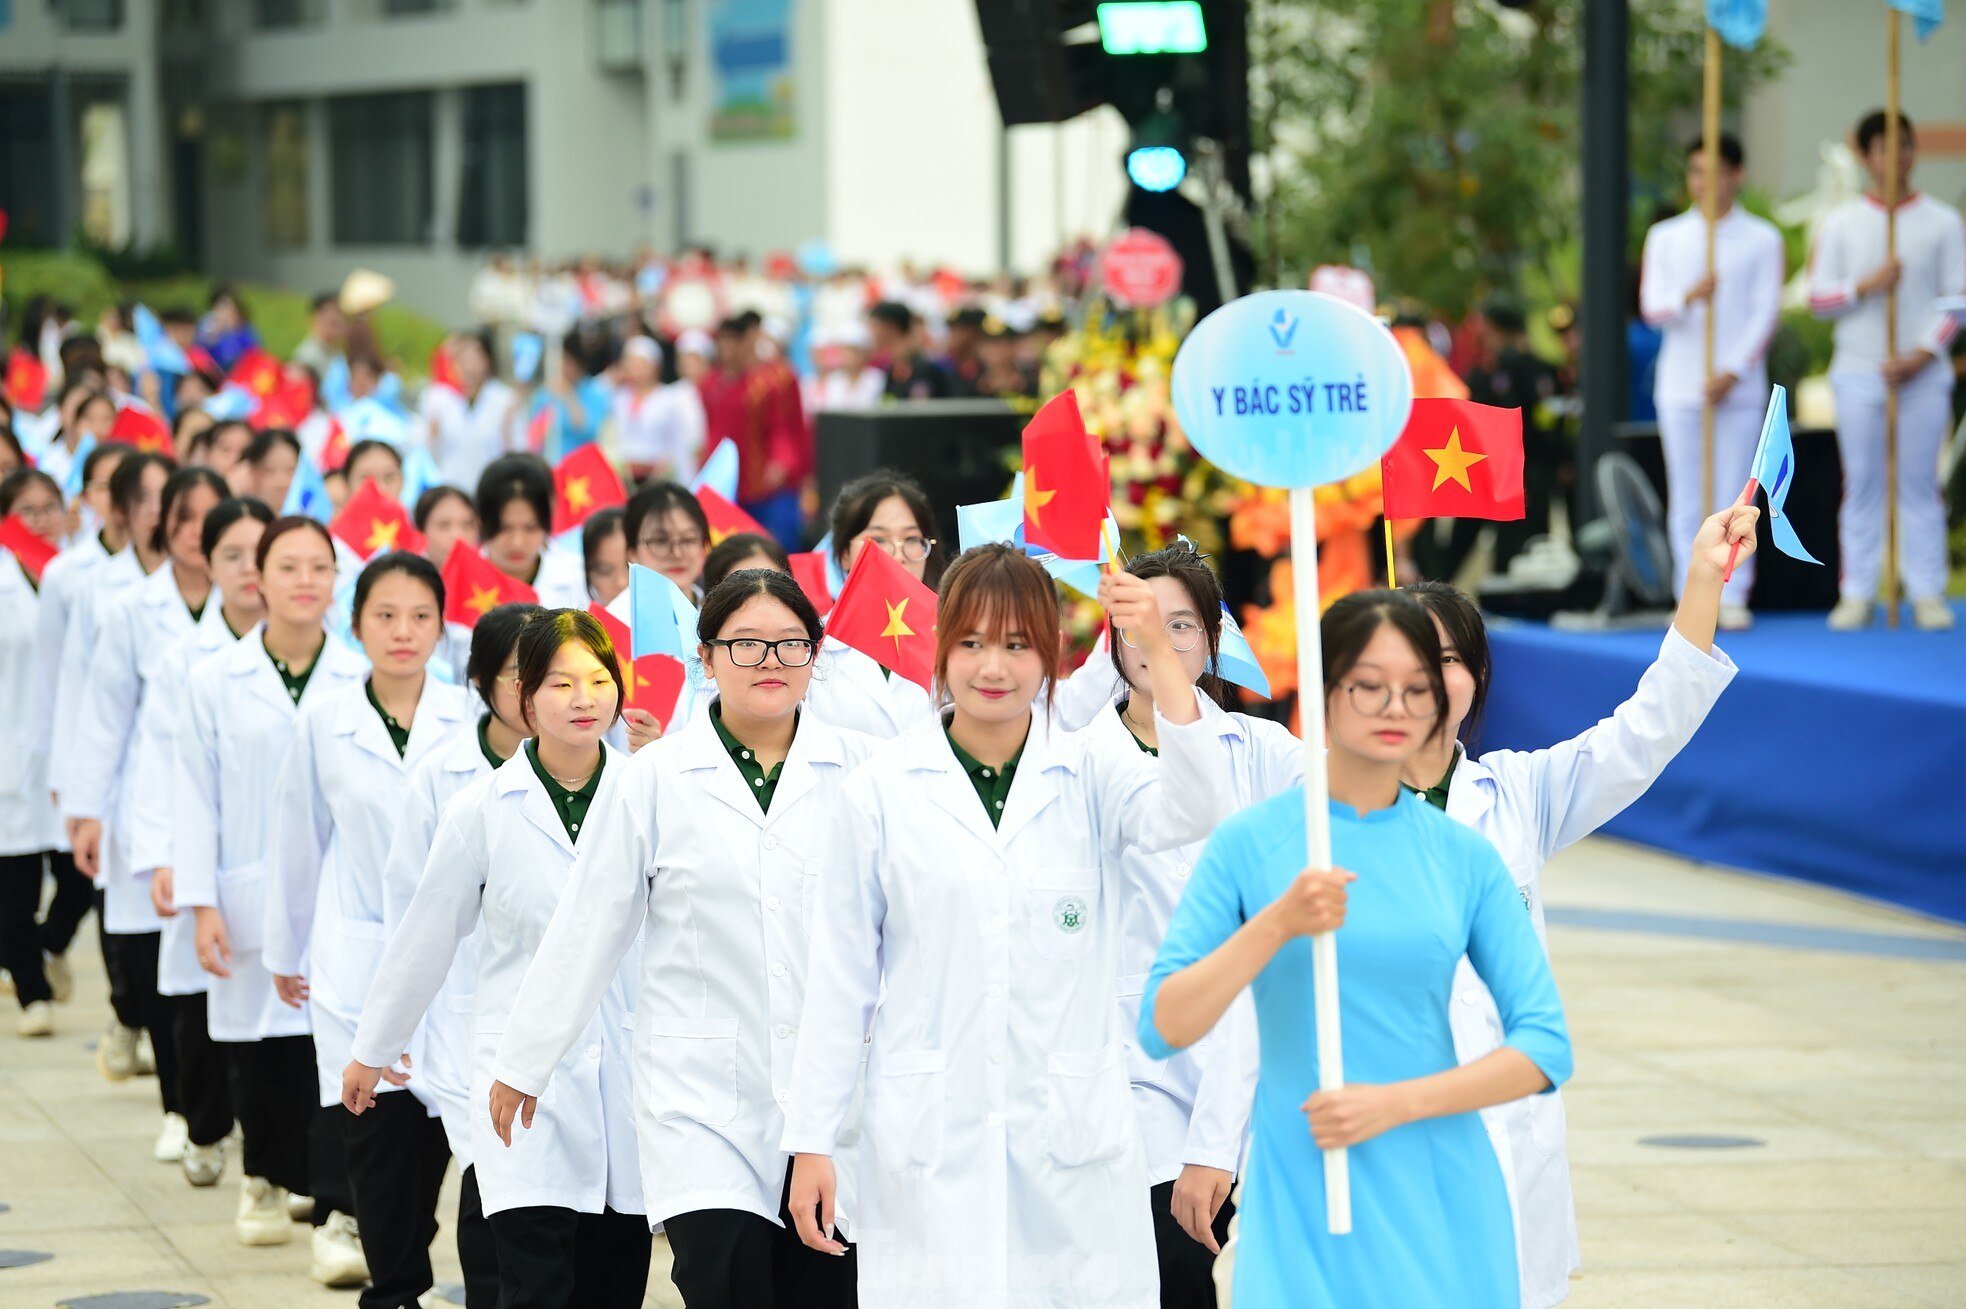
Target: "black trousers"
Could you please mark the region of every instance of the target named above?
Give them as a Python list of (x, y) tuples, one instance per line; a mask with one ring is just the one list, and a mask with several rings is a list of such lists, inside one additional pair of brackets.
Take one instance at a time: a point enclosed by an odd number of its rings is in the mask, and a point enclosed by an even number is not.
[[(1172, 1216), (1170, 1207), (1175, 1182), (1169, 1181), (1151, 1187), (1150, 1196), (1160, 1276), (1162, 1309), (1215, 1309), (1218, 1299), (1213, 1281), (1213, 1266), (1216, 1256), (1186, 1232)], [(1219, 1245), (1227, 1241), (1229, 1225), (1236, 1209), (1233, 1200), (1225, 1200), (1211, 1227)]]
[(118, 1021), (126, 1026), (148, 1030), (151, 1040), (163, 1111), (181, 1112), (178, 1087), (179, 1077), (171, 1011), (156, 987), (161, 931), (137, 934), (103, 934), (104, 961), (108, 970), (113, 1005), (116, 1009)]
[(223, 1047), (210, 1040), (205, 993), (162, 997), (162, 1003), (170, 1018), (169, 1026), (177, 1064), (177, 1093), (180, 1112), (186, 1117), (191, 1144), (209, 1147), (230, 1134), (234, 1119), (227, 1058)]
[(458, 1257), (464, 1282), (467, 1309), (500, 1309), (500, 1286), (497, 1242), (489, 1221), (484, 1214), (474, 1166), (462, 1171), (456, 1239)]
[(244, 1042), (217, 1042), (227, 1060), (232, 1099), (244, 1140), (243, 1171), (294, 1193), (314, 1197), (314, 1226), (321, 1226), (331, 1212), (355, 1213), (347, 1177), (346, 1152), (336, 1114), (344, 1113), (338, 1106), (326, 1109), (319, 1106), (312, 1037), (299, 1035)]
[(788, 1208), (790, 1173), (789, 1166), (780, 1206), (782, 1228), (753, 1213), (737, 1210), (705, 1210), (670, 1217), (663, 1222), (674, 1255), (671, 1278), (688, 1309), (853, 1309), (857, 1304), (857, 1253), (851, 1245), (843, 1256), (828, 1255), (805, 1246), (798, 1236)]
[(83, 920), (95, 902), (94, 882), (76, 868), (71, 852), (58, 850), (47, 852), (48, 869), (54, 883), (53, 894), (41, 919), (40, 928), (42, 948), (48, 955), (62, 955), (67, 952)]
[(450, 1155), (440, 1120), (429, 1116), (423, 1103), (405, 1091), (378, 1095), (373, 1105), (359, 1116), (335, 1106), (345, 1144), (357, 1222), (370, 1273), (370, 1283), (360, 1294), (361, 1309), (417, 1309), (417, 1299), (434, 1285), (428, 1248), (437, 1233), (436, 1204)]
[(588, 1214), (561, 1207), (538, 1206), (506, 1210), (488, 1217), (496, 1239), (500, 1284), (499, 1309), (640, 1309), (645, 1297), (652, 1237), (644, 1214), (621, 1214), (609, 1209), (600, 1214)]
[(0, 856), (0, 968), (12, 975), (20, 1007), (53, 998), (44, 970), (42, 934), (37, 918), (41, 902), (45, 862), (44, 852)]

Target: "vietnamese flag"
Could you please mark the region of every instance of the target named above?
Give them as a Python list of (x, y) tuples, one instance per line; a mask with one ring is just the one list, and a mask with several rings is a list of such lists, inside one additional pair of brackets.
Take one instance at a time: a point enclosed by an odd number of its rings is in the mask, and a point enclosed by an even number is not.
[(1452, 517), (1510, 521), (1525, 518), (1524, 463), (1521, 409), (1481, 405), (1463, 399), (1415, 398), (1407, 426), (1392, 449), (1382, 459), (1383, 513), (1389, 519)]
[(828, 614), (835, 605), (835, 598), (830, 590), (826, 557), (821, 551), (790, 554), (789, 559), (794, 579), (822, 617)]
[(1022, 434), (1025, 542), (1051, 552), (1063, 559), (1097, 561), (1101, 558), (1101, 540), (1112, 495), (1109, 463), (1103, 444), (1086, 432), (1074, 392), (1066, 389), (1042, 406)]
[(431, 384), (446, 387), (461, 394), (462, 388), (451, 354), (450, 342), (447, 338), (433, 349), (428, 362), (428, 380)]
[(0, 521), (0, 547), (12, 553), (28, 577), (38, 584), (47, 564), (59, 551), (59, 547), (30, 530), (18, 515), (10, 514)]
[(289, 377), (283, 374), (278, 387), (263, 396), (249, 423), (256, 429), (277, 428), (292, 429), (298, 427), (313, 411), (316, 401), (315, 390), (310, 380), (303, 373)]
[(897, 674), (932, 691), (935, 652), (936, 594), (881, 549), (862, 549), (830, 612), (826, 635), (864, 653)]
[(278, 359), (259, 346), (254, 346), (239, 357), (227, 375), (226, 380), (250, 392), (263, 401), (280, 388), (284, 381), (284, 371)]
[(556, 535), (580, 526), (594, 511), (626, 504), (627, 496), (623, 483), (598, 444), (588, 444), (567, 455), (554, 469), (555, 499), (553, 510), (552, 533)]
[(742, 533), (753, 533), (770, 538), (771, 534), (746, 512), (711, 488), (704, 486), (696, 489), (694, 493), (705, 513), (710, 529), (710, 545), (714, 547), (730, 536)]
[(108, 440), (130, 445), (141, 451), (175, 456), (175, 449), (170, 430), (161, 418), (146, 406), (133, 403), (125, 406), (118, 411), (108, 434)]
[(654, 654), (631, 659), (632, 641), (629, 627), (599, 604), (591, 604), (588, 611), (602, 624), (614, 646), (624, 680), (623, 707), (647, 711), (666, 729), (678, 703), (686, 680), (683, 662), (669, 655)]
[(38, 413), (44, 406), (47, 396), (47, 369), (32, 351), (16, 346), (8, 357), (5, 378), (6, 391), (14, 408), (21, 411)]
[(399, 502), (383, 493), (372, 478), (365, 478), (360, 488), (351, 495), (329, 525), (330, 532), (366, 560), (377, 554), (394, 550), (420, 552), (426, 543)]
[(446, 593), (445, 620), (470, 628), (486, 613), (502, 603), (538, 603), (538, 595), (531, 586), (498, 570), (475, 547), (460, 539), (454, 546), (441, 571)]

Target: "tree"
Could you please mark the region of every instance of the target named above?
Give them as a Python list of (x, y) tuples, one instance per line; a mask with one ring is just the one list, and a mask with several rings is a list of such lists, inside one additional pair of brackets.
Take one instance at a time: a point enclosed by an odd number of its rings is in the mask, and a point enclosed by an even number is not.
[[(1505, 9), (1489, 0), (1258, 0), (1253, 100), (1267, 201), (1257, 237), (1284, 281), (1301, 285), (1301, 274), (1319, 262), (1349, 262), (1373, 271), (1382, 296), (1409, 295), (1442, 312), (1458, 315), (1491, 289), (1518, 287), (1526, 270), (1544, 270), (1578, 228), (1577, 164), (1583, 4), (1605, 0), (1535, 0), (1523, 9)], [(1633, 3), (1630, 121), (1636, 231), (1641, 231), (1656, 201), (1680, 196), (1685, 135), (1697, 130), (1704, 38), (1702, 8), (1694, 3)], [(1727, 51), (1725, 82), (1730, 100), (1784, 59), (1766, 45), (1754, 52)]]

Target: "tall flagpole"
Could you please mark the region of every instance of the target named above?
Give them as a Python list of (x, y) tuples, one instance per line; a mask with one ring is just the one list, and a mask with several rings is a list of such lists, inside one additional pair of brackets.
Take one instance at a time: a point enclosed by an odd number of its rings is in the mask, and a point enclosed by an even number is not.
[[(1900, 194), (1901, 110), (1900, 94), (1901, 12), (1887, 7), (1886, 184), (1886, 262), (1889, 266), (1897, 261), (1896, 222)], [(1900, 593), (1897, 491), (1899, 399), (1897, 382), (1888, 380), (1885, 395), (1885, 542), (1883, 595), (1888, 628), (1898, 627)], [(1891, 362), (1898, 357), (1898, 290), (1895, 278), (1886, 291), (1886, 359)]]
[(1705, 305), (1704, 328), (1704, 385), (1702, 396), (1702, 441), (1701, 516), (1714, 510), (1715, 476), (1714, 438), (1715, 407), (1710, 388), (1715, 375), (1717, 286), (1716, 273), (1722, 61), (1721, 40), (1718, 31), (1708, 24), (1705, 35), (1703, 118), (1703, 209), (1706, 222), (1706, 275), (1710, 289)]

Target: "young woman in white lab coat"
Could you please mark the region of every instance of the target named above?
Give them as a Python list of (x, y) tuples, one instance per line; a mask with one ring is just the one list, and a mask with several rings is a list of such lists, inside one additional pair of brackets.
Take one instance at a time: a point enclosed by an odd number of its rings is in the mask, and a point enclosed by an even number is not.
[(603, 627), (585, 610), (560, 609), (532, 619), (519, 637), (517, 683), (520, 715), (536, 735), (519, 753), (457, 794), (446, 807), (412, 901), (382, 960), (340, 1088), (350, 1113), (372, 1115), (389, 1097), (376, 1095), (378, 1083), (405, 1052), (454, 962), (459, 941), (476, 931), (479, 963), (473, 993), (473, 1168), (497, 1245), (501, 1309), (569, 1306), (632, 1309), (643, 1302), (651, 1247), (635, 1157), (629, 1043), (632, 1034), (634, 958), (617, 960), (583, 1013), (580, 1045), (557, 1064), (552, 1088), (517, 1130), (495, 1132), (483, 1107), (493, 1094), (493, 1061), (514, 997), (565, 888), (567, 872), (584, 846), (590, 811), (605, 805), (626, 759), (603, 743), (620, 703), (620, 665)]
[[(60, 823), (46, 783), (45, 750), (34, 741), (36, 637), (43, 600), (35, 577), (10, 553), (0, 548), (0, 968), (10, 973), (20, 1008), (19, 1034), (32, 1037), (53, 1035), (53, 989), (47, 974), (48, 953), (37, 918), (49, 859), (60, 839)], [(59, 544), (64, 510), (59, 487), (46, 473), (22, 467), (0, 481), (0, 520), (13, 515), (51, 547)], [(54, 568), (52, 559), (41, 576)]]
[(370, 559), (354, 587), (352, 632), (362, 643), (372, 669), (366, 681), (301, 712), (276, 787), (268, 856), (264, 957), (282, 1001), (296, 1008), (307, 1002), (313, 1029), (320, 1104), (340, 1117), (359, 1232), (368, 1264), (370, 1285), (362, 1291), (362, 1309), (398, 1309), (415, 1303), (433, 1284), (428, 1248), (436, 1229), (435, 1208), (449, 1154), (434, 1101), (422, 1092), (383, 1096), (380, 1110), (360, 1120), (340, 1109), (342, 1072), (386, 938), (383, 873), (407, 778), (418, 763), (473, 727), (466, 691), (439, 681), (426, 668), (443, 632), (444, 586), (435, 567), (419, 555), (393, 550)]
[(485, 468), (475, 490), (485, 557), (502, 572), (532, 587), (545, 608), (585, 608), (589, 601), (584, 562), (579, 553), (549, 545), (554, 495), (552, 472), (539, 456), (523, 453), (502, 455)]
[(235, 1125), (226, 1055), (209, 1035), (206, 996), (210, 978), (197, 963), (194, 914), (178, 911), (174, 896), (170, 837), (175, 733), (183, 690), (190, 670), (251, 632), (265, 616), (255, 561), (258, 544), (273, 514), (257, 500), (227, 497), (206, 513), (199, 542), (216, 595), (194, 628), (164, 649), (148, 671), (130, 768), (126, 858), (133, 876), (147, 880), (152, 903), (162, 922), (156, 978), (176, 1054), (178, 1110), (186, 1120), (186, 1142), (179, 1161), (189, 1183), (199, 1187), (215, 1185), (223, 1171), (223, 1144)]
[(838, 846), (845, 778), (878, 744), (873, 738), (839, 729), (800, 708), (824, 630), (811, 602), (786, 572), (761, 569), (733, 572), (708, 592), (700, 614), (698, 655), (718, 694), (707, 710), (629, 761), (593, 827), (505, 1027), (492, 1094), (493, 1113), (506, 1120), (559, 1090), (553, 1074), (641, 933), (643, 966), (636, 1006), (636, 1120), (648, 1221), (663, 1224), (673, 1253), (672, 1279), (689, 1309), (822, 1309), (855, 1304), (855, 1264), (806, 1249), (785, 1212), (789, 1160), (780, 1145), (805, 985), (810, 916), (826, 853)]
[[(937, 541), (933, 511), (924, 492), (913, 479), (893, 470), (881, 469), (848, 483), (836, 498), (831, 517), (831, 535), (835, 559), (843, 574), (848, 573), (864, 548), (884, 549), (910, 574), (933, 589), (939, 585), (945, 562)], [(927, 690), (908, 679), (896, 676), (862, 652), (837, 641), (823, 647), (806, 703), (813, 713), (836, 726), (890, 739), (934, 719), (934, 707)]]
[[(1115, 977), (1124, 875), (1119, 852), (1130, 842), (1157, 849), (1201, 836), (1183, 799), (1159, 786), (1151, 757), (1096, 754), (1078, 737), (1049, 731), (1033, 709), (1057, 677), (1059, 616), (1055, 585), (1036, 562), (1007, 544), (968, 550), (944, 576), (937, 619), (936, 679), (951, 708), (869, 759), (843, 788), (848, 823), (824, 862), (783, 1147), (796, 1155), (789, 1208), (807, 1245), (835, 1253), (836, 1196), (850, 1185), (833, 1163), (865, 1060), (867, 1086), (860, 1157), (851, 1167), (849, 1229), (858, 1242), (863, 1305), (1153, 1306), (1157, 1296), (1145, 1153), (1131, 1108)], [(1160, 721), (1198, 722), (1201, 712), (1147, 582), (1115, 573), (1101, 580), (1102, 601), (1145, 652)]]
[[(384, 871), (384, 916), (392, 940), (396, 935), (423, 875), (441, 815), (452, 797), (514, 757), (531, 731), (519, 709), (517, 643), (526, 622), (547, 612), (538, 605), (511, 603), (492, 608), (474, 625), (464, 679), (485, 707), (475, 732), (461, 732), (410, 772), (407, 798), (392, 839)], [(461, 940), (443, 986), (428, 1007), (413, 1045), (417, 1083), (437, 1104), (447, 1142), (462, 1171), (456, 1241), (468, 1309), (498, 1309), (499, 1284), (496, 1242), (485, 1216), (473, 1161), (472, 1130), (484, 1112), (482, 1099), (472, 1098), (472, 995), (477, 973), (476, 933)], [(363, 1021), (370, 1022), (379, 1007), (373, 982)]]
[(197, 962), (211, 977), (207, 997), (207, 1031), (227, 1057), (235, 1113), (244, 1139), (237, 1235), (248, 1246), (290, 1241), (289, 1195), (313, 1196), (313, 1276), (330, 1285), (359, 1285), (366, 1277), (333, 1121), (318, 1106), (316, 1071), (307, 1013), (282, 1004), (261, 956), (274, 788), (300, 712), (360, 684), (368, 668), (362, 656), (328, 637), (323, 620), (333, 596), (336, 561), (328, 531), (312, 518), (277, 518), (263, 533), (254, 556), (267, 615), (261, 627), (189, 671), (173, 736), (176, 761), (171, 838), (173, 904), (194, 913)]

